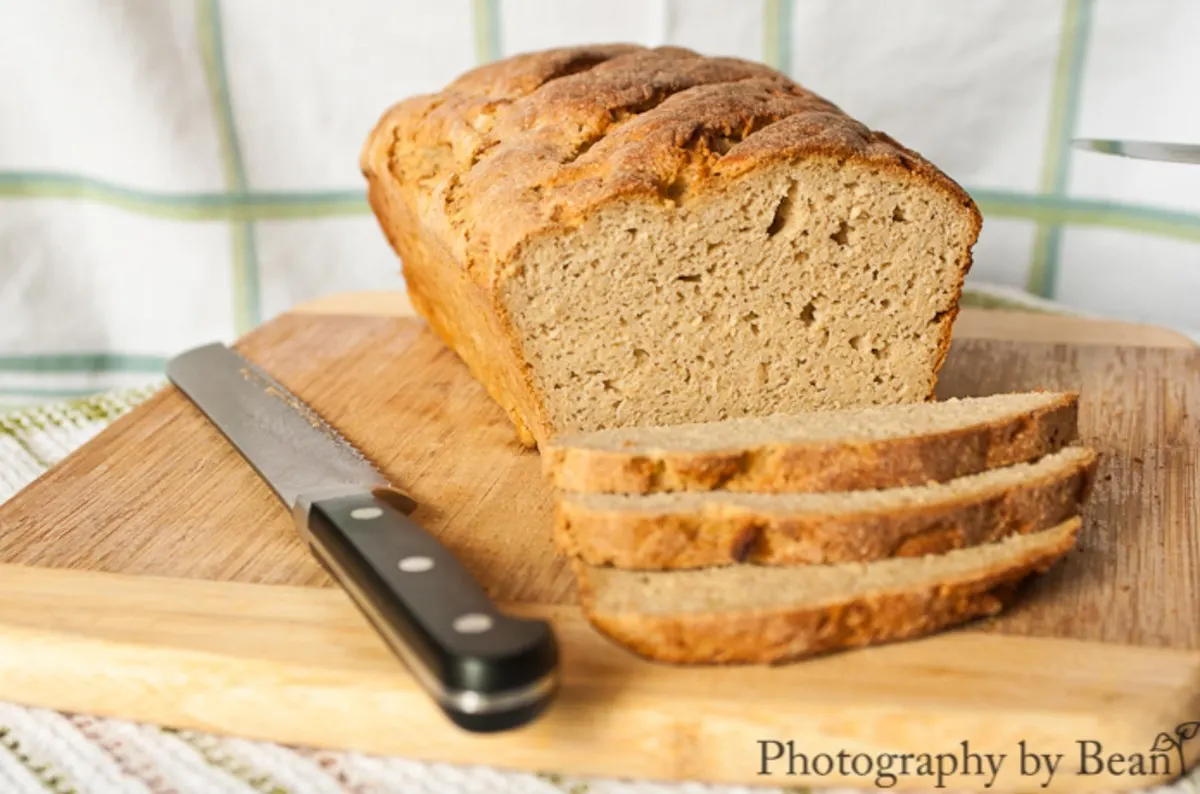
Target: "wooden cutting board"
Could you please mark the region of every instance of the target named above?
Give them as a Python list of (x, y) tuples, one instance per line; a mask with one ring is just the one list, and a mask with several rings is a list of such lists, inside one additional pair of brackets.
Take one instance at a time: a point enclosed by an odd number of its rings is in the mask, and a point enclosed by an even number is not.
[[(837, 754), (913, 753), (895, 788), (933, 789), (920, 754), (958, 754), (957, 770), (940, 781), (951, 789), (1033, 790), (1048, 779), (1021, 753), (1064, 753), (1050, 790), (1140, 789), (1179, 774), (1181, 754), (1148, 755), (1159, 734), (1200, 718), (1200, 355), (1171, 336), (1135, 327), (1115, 327), (1125, 346), (1111, 344), (1115, 326), (1050, 318), (964, 312), (939, 389), (942, 397), (1042, 387), (1081, 390), (1081, 433), (1104, 457), (1077, 554), (1034, 586), (1020, 606), (1003, 618), (932, 638), (778, 667), (682, 668), (641, 661), (592, 631), (575, 607), (573, 581), (550, 543), (551, 494), (540, 476), (538, 456), (519, 447), (509, 422), (462, 366), (392, 294), (344, 298), (279, 317), (241, 340), (239, 348), (316, 408), (422, 505), (417, 513), (514, 612), (553, 618), (564, 652), (564, 690), (546, 717), (521, 731), (486, 738), (464, 734), (445, 721), (297, 540), (285, 509), (181, 394), (166, 388), (0, 508), (0, 699), (283, 742), (446, 761), (582, 774), (771, 785), (876, 785), (863, 760), (841, 772)], [(997, 776), (962, 768), (963, 741), (970, 752), (1006, 754)], [(1079, 765), (1090, 740), (1110, 765), (1098, 775)], [(1199, 737), (1181, 745), (1184, 762), (1200, 756)], [(797, 754), (790, 776), (787, 760), (762, 761), (786, 747)], [(1134, 752), (1145, 757), (1145, 774), (1129, 774)], [(1048, 334), (1072, 343), (1028, 341)], [(815, 765), (800, 775), (802, 756)]]

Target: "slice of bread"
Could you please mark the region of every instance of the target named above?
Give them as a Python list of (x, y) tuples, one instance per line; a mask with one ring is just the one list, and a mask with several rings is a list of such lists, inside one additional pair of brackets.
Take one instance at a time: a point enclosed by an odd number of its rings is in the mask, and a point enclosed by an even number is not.
[(767, 493), (844, 491), (917, 485), (947, 480), (1038, 458), (1061, 449), (1075, 439), (1077, 431), (1077, 394), (1071, 393), (1031, 392), (923, 403), (727, 420), (700, 424), (614, 429), (561, 437), (543, 450), (543, 468), (553, 485), (564, 491), (603, 493), (643, 493), (720, 490)]
[(834, 651), (919, 637), (1001, 611), (1017, 597), (1019, 585), (1032, 575), (1046, 571), (1073, 548), (1081, 521), (1074, 517), (1048, 530), (1010, 537), (996, 543), (922, 557), (823, 566), (779, 567), (744, 565), (687, 571), (641, 572), (589, 566), (576, 558), (573, 563), (587, 620), (619, 644), (647, 658), (674, 663), (777, 663)]
[(1012, 534), (1044, 530), (1080, 513), (1091, 487), (1098, 459), (1095, 450), (1070, 446), (1033, 463), (1017, 464), (932, 485), (881, 490), (798, 494), (761, 494), (720, 491), (638, 495), (564, 493), (556, 509), (556, 540), (561, 551), (593, 565), (608, 564), (628, 569), (668, 570), (749, 562), (768, 565), (824, 564), (924, 555), (989, 543)]

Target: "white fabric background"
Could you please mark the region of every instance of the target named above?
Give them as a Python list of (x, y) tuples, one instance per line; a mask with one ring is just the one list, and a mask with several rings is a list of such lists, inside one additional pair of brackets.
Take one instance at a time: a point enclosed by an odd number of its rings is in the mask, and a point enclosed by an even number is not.
[[(1200, 4), (1190, 0), (934, 0), (616, 0), (599, 4), (580, 0), (348, 0), (328, 2), (177, 0), (0, 0), (0, 399), (66, 396), (146, 379), (165, 356), (210, 339), (228, 339), (300, 301), (337, 291), (402, 287), (397, 263), (364, 205), (356, 158), (366, 133), (387, 105), (412, 93), (431, 91), (482, 60), (535, 48), (608, 40), (681, 44), (712, 53), (766, 60), (929, 157), (974, 193), (986, 216), (970, 286), (1004, 285), (1092, 313), (1200, 330), (1200, 167), (1109, 158), (1065, 149), (1072, 134), (1200, 141), (1200, 103), (1194, 100), (1200, 69)], [(1031, 280), (1040, 247), (1051, 245), (1057, 276), (1043, 287)]]

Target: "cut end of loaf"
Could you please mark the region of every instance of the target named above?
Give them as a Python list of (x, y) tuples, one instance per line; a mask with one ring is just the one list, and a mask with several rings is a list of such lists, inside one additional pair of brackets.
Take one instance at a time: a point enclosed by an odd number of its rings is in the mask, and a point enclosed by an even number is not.
[(663, 203), (635, 201), (608, 206), (577, 228), (532, 244), (518, 263), (502, 299), (519, 338), (534, 391), (543, 397), (547, 434), (620, 427), (669, 424), (822, 409), (917, 402), (929, 399), (946, 347), (976, 232), (975, 217), (947, 190), (911, 175), (867, 164), (814, 158), (753, 171), (717, 192)]
[(914, 638), (1000, 612), (1016, 598), (1019, 586), (1030, 576), (1047, 571), (1072, 549), (1081, 524), (1078, 516), (1041, 532), (1016, 536), (988, 545), (917, 558), (778, 569), (751, 565), (693, 571), (641, 572), (589, 566), (577, 560), (573, 562), (586, 616), (593, 625), (621, 645), (647, 658), (676, 663), (773, 663), (799, 659), (833, 651)]

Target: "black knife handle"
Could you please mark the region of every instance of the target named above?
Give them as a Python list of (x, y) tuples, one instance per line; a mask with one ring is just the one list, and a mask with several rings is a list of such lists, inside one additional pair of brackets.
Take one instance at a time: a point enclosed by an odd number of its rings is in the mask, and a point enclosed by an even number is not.
[(491, 732), (517, 727), (539, 716), (557, 692), (558, 648), (551, 626), (543, 621), (519, 619), (502, 614), (476, 580), (442, 543), (386, 500), (367, 492), (311, 501), (296, 517), (321, 561), (448, 716), (460, 727), (475, 732)]

